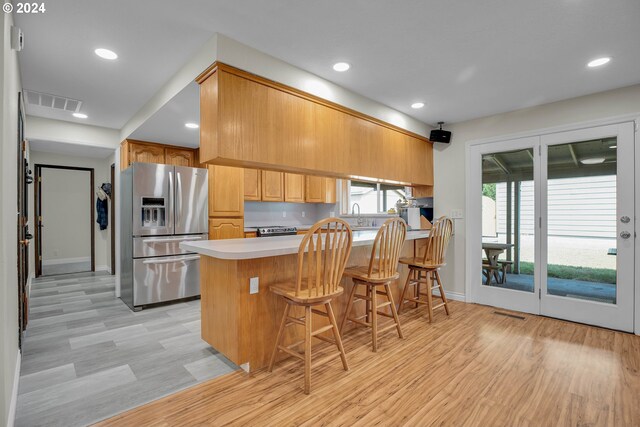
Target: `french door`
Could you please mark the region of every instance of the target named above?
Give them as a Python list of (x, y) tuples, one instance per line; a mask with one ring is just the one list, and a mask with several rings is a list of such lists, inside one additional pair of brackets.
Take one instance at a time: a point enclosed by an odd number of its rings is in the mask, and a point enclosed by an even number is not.
[(467, 272), (470, 300), (484, 304), (627, 331), (633, 331), (634, 311), (634, 259), (635, 237), (634, 184), (634, 123), (624, 123), (470, 146), (469, 154), (470, 173), (467, 194), (471, 213), (468, 217)]

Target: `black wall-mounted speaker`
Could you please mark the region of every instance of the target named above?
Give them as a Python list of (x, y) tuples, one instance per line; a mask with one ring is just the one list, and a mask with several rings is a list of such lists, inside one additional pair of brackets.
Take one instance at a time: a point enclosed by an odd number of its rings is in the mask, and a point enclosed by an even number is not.
[(430, 132), (430, 136), (429, 138), (431, 142), (448, 143), (446, 144), (450, 143), (451, 136), (451, 132), (440, 129), (435, 129)]

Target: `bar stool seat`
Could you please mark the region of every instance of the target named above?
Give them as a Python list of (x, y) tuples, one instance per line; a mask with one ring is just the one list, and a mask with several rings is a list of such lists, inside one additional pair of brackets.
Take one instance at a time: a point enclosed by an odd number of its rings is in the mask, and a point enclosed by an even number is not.
[(306, 281), (303, 279), (302, 284), (303, 288), (297, 294), (295, 288), (291, 287), (291, 284), (287, 283), (280, 283), (269, 286), (270, 291), (291, 301), (302, 305), (315, 303), (322, 304), (342, 294), (344, 291), (343, 287), (338, 286), (335, 292), (329, 294), (315, 295), (316, 292), (312, 289), (311, 290), (306, 288)]
[[(272, 372), (278, 352), (283, 352), (304, 362), (304, 394), (310, 394), (311, 351), (313, 338), (333, 344), (337, 347), (338, 352), (330, 355), (315, 363), (314, 367), (340, 356), (344, 370), (349, 369), (337, 322), (330, 301), (345, 291), (339, 286), (352, 246), (352, 232), (347, 222), (337, 218), (330, 218), (318, 222), (305, 234), (299, 247), (295, 283), (277, 283), (270, 286), (270, 291), (284, 298), (286, 304), (271, 356), (268, 371)], [(304, 326), (304, 339), (288, 345), (284, 345), (285, 329), (290, 326)], [(329, 324), (313, 329), (313, 314), (325, 317)], [(304, 315), (300, 317), (291, 315), (292, 306), (304, 306)], [(333, 332), (333, 338), (322, 335), (327, 332)], [(317, 306), (324, 306), (325, 311), (317, 310)], [(302, 353), (295, 348), (305, 346)]]
[[(373, 352), (376, 352), (378, 347), (378, 333), (388, 329), (396, 328), (399, 337), (403, 338), (402, 332), (391, 290), (390, 283), (400, 277), (397, 269), (399, 256), (406, 237), (406, 224), (402, 219), (394, 218), (386, 221), (378, 231), (372, 250), (368, 266), (358, 266), (345, 269), (344, 276), (351, 277), (353, 281), (353, 286), (350, 293), (346, 310), (340, 328), (341, 332), (348, 321), (371, 328)], [(354, 317), (351, 313), (354, 302), (365, 301), (365, 315)], [(378, 327), (378, 315), (380, 315), (393, 319), (392, 323), (382, 328)], [(359, 286), (365, 286), (366, 295), (356, 293)], [(386, 297), (387, 301), (378, 303), (378, 296)], [(379, 310), (389, 306), (391, 313)], [(378, 290), (381, 286), (385, 290)]]

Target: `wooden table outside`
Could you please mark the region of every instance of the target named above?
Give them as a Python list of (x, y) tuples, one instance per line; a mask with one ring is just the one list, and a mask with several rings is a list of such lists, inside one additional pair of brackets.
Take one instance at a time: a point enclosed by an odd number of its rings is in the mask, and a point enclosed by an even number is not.
[(506, 250), (512, 248), (515, 244), (501, 243), (495, 243), (483, 242), (482, 247), (485, 252), (489, 264), (495, 268), (491, 270), (487, 285), (489, 285), (491, 281), (491, 276), (495, 277), (496, 283), (501, 283), (498, 274), (499, 265), (498, 261), (498, 257)]

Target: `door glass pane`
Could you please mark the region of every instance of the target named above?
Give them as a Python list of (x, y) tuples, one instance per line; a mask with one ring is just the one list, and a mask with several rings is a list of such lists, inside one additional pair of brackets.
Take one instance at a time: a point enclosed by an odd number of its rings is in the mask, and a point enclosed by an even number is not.
[(483, 285), (528, 292), (534, 292), (534, 250), (535, 246), (534, 235), (535, 231), (534, 210), (534, 175), (533, 148), (521, 150), (482, 155), (482, 214), (483, 250), (482, 275)]
[(616, 137), (551, 146), (548, 149), (547, 219), (548, 223), (547, 244), (547, 294), (583, 299), (615, 304), (616, 300), (616, 187), (617, 158)]

